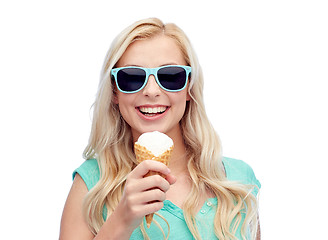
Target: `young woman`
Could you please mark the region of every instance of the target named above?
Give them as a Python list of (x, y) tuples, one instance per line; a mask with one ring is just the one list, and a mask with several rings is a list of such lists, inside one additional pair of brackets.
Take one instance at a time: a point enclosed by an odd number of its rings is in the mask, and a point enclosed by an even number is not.
[[(66, 202), (62, 217), (60, 239), (162, 239), (167, 236), (171, 239), (251, 239), (259, 238), (256, 195), (260, 186), (251, 168), (243, 161), (221, 157), (221, 144), (206, 115), (203, 100), (203, 78), (199, 63), (189, 41), (183, 31), (173, 24), (163, 24), (160, 20), (152, 18), (139, 21), (124, 30), (114, 41), (107, 54), (104, 64), (94, 107), (93, 121), (89, 143), (84, 152), (86, 160), (73, 174), (74, 182)], [(170, 136), (175, 144), (169, 167), (155, 161), (147, 160), (137, 164), (132, 146), (141, 134), (149, 131), (159, 131)], [(149, 229), (144, 226), (144, 216), (154, 212), (158, 213)], [(157, 175), (144, 177), (150, 171), (156, 171), (164, 176)]]

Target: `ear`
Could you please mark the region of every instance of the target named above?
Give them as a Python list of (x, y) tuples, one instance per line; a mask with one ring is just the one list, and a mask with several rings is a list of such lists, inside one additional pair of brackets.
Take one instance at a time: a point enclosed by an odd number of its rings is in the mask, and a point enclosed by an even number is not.
[(186, 101), (190, 101), (191, 99), (189, 92), (188, 90), (186, 96)]
[(117, 88), (115, 85), (114, 87), (112, 99), (113, 103), (118, 104), (119, 103), (118, 98), (117, 92), (118, 92)]
[(118, 102), (118, 98), (116, 94), (114, 94), (113, 97), (113, 102), (116, 104), (120, 103)]
[(186, 87), (187, 91), (186, 94), (186, 101), (190, 101), (191, 99), (190, 92), (189, 94), (190, 90), (189, 87), (190, 83), (189, 81)]

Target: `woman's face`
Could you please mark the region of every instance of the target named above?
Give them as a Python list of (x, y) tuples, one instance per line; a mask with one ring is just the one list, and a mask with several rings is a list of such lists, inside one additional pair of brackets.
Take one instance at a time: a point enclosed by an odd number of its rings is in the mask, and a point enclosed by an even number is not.
[[(176, 134), (180, 134), (180, 127), (179, 123), (185, 111), (186, 105), (186, 101), (190, 100), (187, 90), (188, 86), (180, 92), (168, 92), (162, 89), (157, 83), (153, 75), (150, 75), (146, 86), (138, 92), (134, 93), (123, 93), (117, 90), (116, 92), (115, 103), (119, 105), (119, 109), (122, 116), (131, 128), (133, 137), (135, 141), (142, 133), (156, 130), (167, 134), (172, 137)], [(115, 67), (136, 66), (150, 68), (154, 68), (166, 65), (186, 65), (181, 51), (175, 41), (171, 38), (164, 35), (159, 35), (149, 39), (136, 41), (130, 45), (117, 63)]]

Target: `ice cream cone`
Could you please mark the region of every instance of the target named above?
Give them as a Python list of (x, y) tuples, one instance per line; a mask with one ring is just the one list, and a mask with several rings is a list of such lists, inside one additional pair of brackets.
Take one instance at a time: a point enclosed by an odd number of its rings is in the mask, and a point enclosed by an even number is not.
[[(142, 145), (146, 144), (140, 145), (137, 141), (134, 145), (134, 149), (136, 157), (137, 162), (140, 163), (145, 160), (153, 160), (161, 162), (167, 166), (169, 165), (171, 154), (173, 150), (173, 141), (169, 148), (159, 155), (157, 156), (151, 151), (146, 147)], [(148, 229), (150, 227), (153, 217), (154, 213), (152, 213), (145, 216)], [(157, 174), (163, 176), (163, 175), (157, 172), (151, 171), (145, 175), (145, 177)]]
[(173, 146), (160, 155), (159, 156), (155, 156), (152, 152), (145, 147), (137, 143), (135, 143), (134, 148), (137, 162), (139, 163), (145, 160), (153, 160), (161, 162), (168, 166), (171, 155), (173, 148)]

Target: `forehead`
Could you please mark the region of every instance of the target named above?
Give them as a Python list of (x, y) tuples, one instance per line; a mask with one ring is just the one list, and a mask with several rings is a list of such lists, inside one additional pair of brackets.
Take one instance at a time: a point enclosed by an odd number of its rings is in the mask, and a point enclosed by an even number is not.
[(116, 63), (117, 67), (136, 65), (136, 66), (151, 67), (157, 67), (163, 65), (174, 64), (181, 65), (185, 65), (186, 63), (181, 50), (179, 46), (176, 41), (172, 38), (164, 35), (158, 35), (151, 38), (147, 39), (138, 40), (129, 45), (129, 46), (121, 57), (117, 64)]

